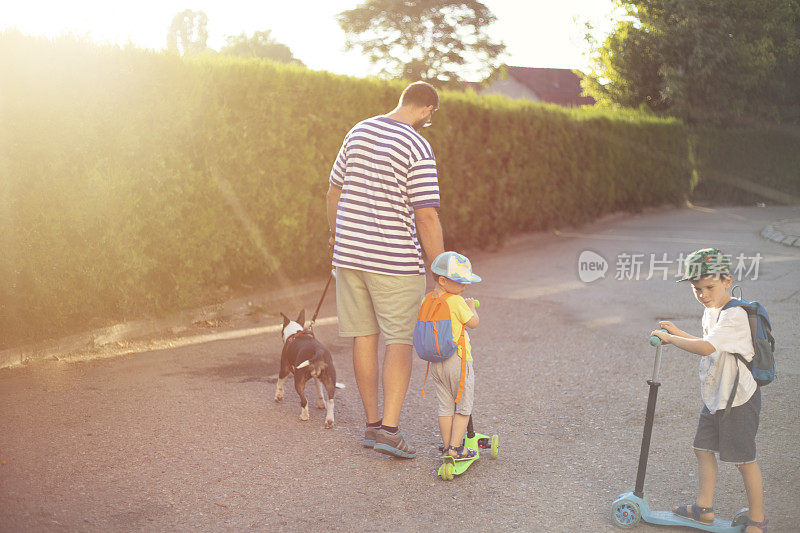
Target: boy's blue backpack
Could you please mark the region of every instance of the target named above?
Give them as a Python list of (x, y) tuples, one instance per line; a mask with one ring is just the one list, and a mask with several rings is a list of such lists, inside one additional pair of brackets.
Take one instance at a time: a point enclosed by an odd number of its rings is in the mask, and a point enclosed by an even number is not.
[[(466, 352), (465, 345), (465, 330), (463, 326), (458, 342), (454, 342), (450, 309), (446, 301), (452, 294), (445, 293), (438, 297), (431, 291), (424, 298), (419, 312), (413, 335), (413, 345), (419, 357), (428, 362), (428, 366), (422, 388), (422, 396), (425, 397), (424, 385), (431, 362), (441, 362), (447, 360), (456, 353), (459, 346)], [(462, 370), (459, 388), (455, 402), (459, 402), (463, 391), (466, 365), (466, 354), (462, 359)]]
[[(774, 350), (775, 344), (769, 317), (765, 308), (758, 302), (752, 302), (739, 298), (733, 298), (721, 309), (723, 310), (735, 307), (742, 307), (747, 313), (754, 350), (754, 356), (752, 362), (748, 362), (740, 353), (733, 354), (737, 359), (742, 361), (751, 371), (754, 378), (759, 386), (767, 385), (773, 381), (775, 377)], [(737, 364), (737, 372), (732, 391), (725, 411), (729, 412), (733, 401), (738, 384), (739, 376)]]

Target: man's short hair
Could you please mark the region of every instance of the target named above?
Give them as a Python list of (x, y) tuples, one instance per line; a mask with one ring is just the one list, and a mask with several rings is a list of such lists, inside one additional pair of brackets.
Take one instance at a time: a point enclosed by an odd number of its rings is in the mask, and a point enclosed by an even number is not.
[(418, 81), (407, 86), (400, 96), (400, 106), (412, 105), (418, 107), (422, 107), (433, 106), (438, 109), (439, 103), (439, 98), (436, 89), (428, 83), (422, 81)]

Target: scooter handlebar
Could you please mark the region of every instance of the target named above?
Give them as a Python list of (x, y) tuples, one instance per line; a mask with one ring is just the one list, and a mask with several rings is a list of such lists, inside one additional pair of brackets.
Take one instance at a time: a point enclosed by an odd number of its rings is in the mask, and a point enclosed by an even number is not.
[[(657, 336), (653, 335), (650, 339), (649, 342), (652, 346), (656, 347), (662, 344), (662, 343), (661, 339)], [(661, 328), (661, 329), (664, 333), (668, 333), (668, 330)]]

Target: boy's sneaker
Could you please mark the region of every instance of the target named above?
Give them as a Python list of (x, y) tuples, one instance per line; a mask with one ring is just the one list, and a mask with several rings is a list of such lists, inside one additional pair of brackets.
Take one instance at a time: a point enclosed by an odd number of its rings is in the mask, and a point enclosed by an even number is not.
[(380, 428), (372, 427), (366, 427), (365, 432), (364, 439), (362, 444), (364, 448), (373, 448), (375, 444), (376, 438), (377, 433)]
[(377, 432), (374, 447), (375, 451), (386, 454), (402, 458), (414, 458), (417, 452), (409, 447), (401, 432), (390, 433), (381, 428)]

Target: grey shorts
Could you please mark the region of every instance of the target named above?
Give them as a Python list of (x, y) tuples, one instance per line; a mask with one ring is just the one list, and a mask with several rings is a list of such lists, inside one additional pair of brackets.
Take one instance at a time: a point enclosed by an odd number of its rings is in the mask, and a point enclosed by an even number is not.
[(368, 336), (380, 333), (384, 335), (386, 344), (412, 344), (413, 332), (418, 312), (425, 293), (425, 275), (406, 276), (379, 274), (359, 270), (336, 267), (336, 289), (339, 335), (343, 337), (355, 337)]
[(712, 415), (705, 405), (701, 411), (693, 446), (694, 449), (719, 453), (720, 461), (739, 464), (752, 462), (756, 460), (756, 450), (755, 437), (758, 429), (761, 404), (761, 392), (759, 387), (745, 404), (732, 408), (729, 416), (725, 418), (725, 410), (719, 410)]
[(455, 405), (455, 400), (460, 384), (462, 359), (455, 354), (443, 362), (431, 363), (430, 368), (432, 377), (436, 385), (438, 404), (438, 417), (452, 416), (456, 413), (464, 415), (472, 414), (474, 395), (474, 382), (473, 361), (467, 361), (464, 388), (459, 403)]

